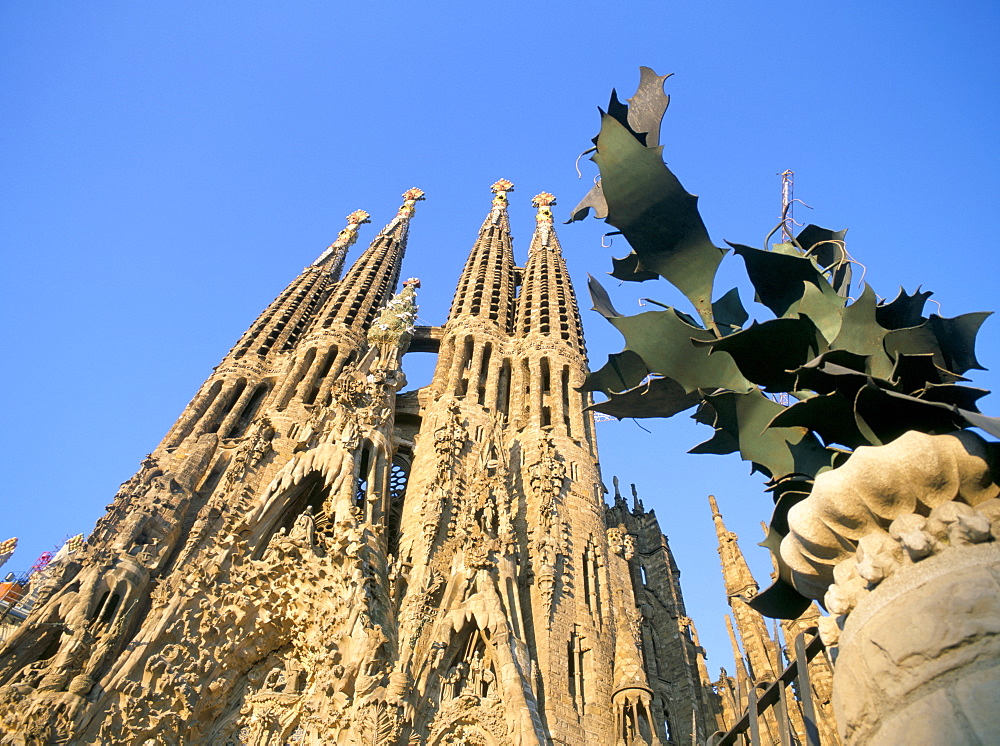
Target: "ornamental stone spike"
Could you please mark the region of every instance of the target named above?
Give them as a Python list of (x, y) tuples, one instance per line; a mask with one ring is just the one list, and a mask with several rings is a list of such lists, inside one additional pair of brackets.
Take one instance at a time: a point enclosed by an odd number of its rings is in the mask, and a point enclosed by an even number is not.
[(346, 216), (347, 223), (346, 227), (340, 231), (336, 240), (315, 260), (311, 266), (329, 265), (329, 270), (335, 278), (339, 278), (347, 251), (357, 241), (359, 225), (370, 223), (370, 216), (368, 212), (359, 209)]

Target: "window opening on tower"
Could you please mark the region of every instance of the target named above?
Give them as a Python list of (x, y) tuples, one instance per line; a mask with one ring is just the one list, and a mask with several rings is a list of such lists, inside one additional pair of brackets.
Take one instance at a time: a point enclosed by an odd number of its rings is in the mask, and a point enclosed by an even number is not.
[(509, 415), (511, 379), (511, 365), (509, 359), (505, 358), (502, 363), (498, 381), (498, 396), (497, 407), (506, 423)]
[(562, 370), (561, 379), (562, 410), (564, 415), (564, 422), (567, 436), (573, 437), (572, 426), (572, 420), (570, 408), (570, 371), (569, 366), (563, 366)]
[(227, 398), (226, 403), (222, 410), (215, 418), (205, 432), (210, 433), (216, 433), (225, 419), (230, 413), (242, 395), (247, 383), (246, 378), (240, 378), (232, 388)]
[(481, 406), (486, 404), (486, 396), (487, 392), (486, 387), (490, 366), (492, 351), (492, 343), (485, 342), (483, 349), (478, 380), (478, 402)]
[(255, 389), (250, 398), (246, 403), (237, 420), (230, 429), (229, 433), (224, 437), (231, 438), (236, 438), (242, 436), (253, 419), (267, 395), (269, 388), (268, 382), (261, 382)]
[(279, 411), (284, 410), (287, 406), (295, 392), (310, 370), (314, 362), (317, 350), (315, 347), (310, 347), (300, 363), (294, 375), (287, 383), (278, 406)]
[(354, 505), (364, 511), (365, 511), (372, 460), (372, 444), (366, 440), (363, 445), (360, 457), (358, 472), (355, 486)]
[(389, 477), (389, 507), (386, 519), (387, 549), (388, 554), (394, 556), (398, 555), (399, 532), (409, 475), (410, 461), (405, 454), (397, 454), (392, 461)]
[(195, 404), (196, 410), (193, 416), (179, 429), (171, 443), (171, 447), (176, 447), (185, 438), (190, 434), (196, 425), (209, 410), (215, 402), (222, 388), (222, 381), (216, 379), (200, 403)]
[(329, 373), (337, 357), (338, 349), (337, 345), (332, 345), (327, 351), (323, 358), (320, 368), (309, 391), (303, 399), (303, 404), (312, 404), (314, 403), (322, 385)]

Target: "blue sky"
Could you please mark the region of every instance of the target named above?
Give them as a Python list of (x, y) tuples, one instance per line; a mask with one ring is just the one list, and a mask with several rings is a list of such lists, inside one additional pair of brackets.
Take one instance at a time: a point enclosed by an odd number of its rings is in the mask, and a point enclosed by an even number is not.
[[(428, 324), (442, 324), (464, 259), (490, 203), (489, 184), (502, 176), (515, 182), (511, 213), (518, 259), (523, 262), (533, 222), (529, 199), (542, 189), (557, 194), (562, 219), (586, 191), (596, 169), (584, 159), (578, 181), (573, 161), (590, 143), (612, 86), (630, 96), (642, 64), (676, 75), (666, 83), (672, 101), (663, 126), (664, 158), (699, 203), (712, 238), (760, 246), (780, 214), (780, 170), (795, 170), (798, 220), (849, 231), (848, 246), (881, 296), (924, 284), (947, 316), (997, 308), (998, 253), (992, 240), (1000, 183), (997, 141), (1000, 9), (995, 2), (798, 2), (578, 2), (569, 3), (207, 2), (8, 2), (0, 5), (0, 219), (6, 371), (2, 537), (21, 536), (22, 547), (4, 570), (21, 569), (68, 534), (86, 532), (242, 331), (291, 278), (332, 241), (348, 213), (362, 207), (373, 215), (362, 242), (393, 216), (403, 190), (417, 185), (428, 193), (415, 218), (403, 273), (422, 277), (420, 318)], [(706, 495), (714, 492), (762, 581), (769, 567), (765, 551), (753, 547), (771, 506), (739, 458), (684, 455), (710, 433), (681, 417), (671, 421), (598, 425), (604, 474), (636, 483), (648, 509), (654, 507), (682, 568), (682, 586), (714, 671), (731, 663), (721, 615), (726, 609)], [(602, 248), (603, 224), (592, 220), (558, 229), (580, 295), (588, 272), (600, 276), (627, 248), (620, 238)], [(620, 287), (606, 283), (621, 311), (637, 311), (642, 297), (682, 303), (664, 282)], [(622, 346), (616, 331), (586, 309), (584, 320), (593, 367)], [(998, 321), (990, 319), (980, 335), (979, 359), (997, 367)], [(741, 261), (725, 260), (716, 290), (723, 293), (743, 275)], [(428, 365), (407, 362), (412, 381), (426, 382)], [(997, 388), (995, 372), (974, 375), (979, 386)], [(989, 396), (983, 410), (1000, 413)]]

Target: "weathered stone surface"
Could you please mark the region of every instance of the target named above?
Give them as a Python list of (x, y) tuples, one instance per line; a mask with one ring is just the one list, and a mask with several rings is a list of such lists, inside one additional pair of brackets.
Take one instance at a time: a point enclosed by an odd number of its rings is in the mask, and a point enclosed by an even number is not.
[(858, 447), (844, 465), (819, 475), (809, 497), (792, 507), (788, 514), (789, 533), (782, 541), (780, 550), (782, 558), (792, 570), (792, 581), (799, 593), (815, 599), (821, 599), (833, 581), (833, 570), (836, 565), (853, 554), (863, 537), (879, 531), (887, 531), (893, 520), (903, 515), (917, 513), (923, 514), (946, 503), (959, 502), (972, 507), (996, 497), (1000, 491), (991, 471), (989, 450), (984, 440), (968, 430), (946, 435), (930, 435), (910, 430), (885, 447)]
[[(967, 687), (957, 687), (967, 676), (992, 681), (1000, 676), (1000, 584), (996, 583), (1000, 560), (1000, 545), (990, 543), (955, 548), (898, 571), (867, 595), (848, 616), (843, 629), (835, 675), (835, 707), (841, 731), (849, 743), (889, 743), (900, 726), (903, 708), (907, 711), (906, 732), (918, 734), (966, 733), (966, 722), (976, 721), (978, 730), (1000, 728), (1000, 709), (984, 706), (983, 698), (971, 697)], [(943, 743), (968, 742), (947, 739), (914, 742)], [(972, 717), (961, 714), (968, 707)]]

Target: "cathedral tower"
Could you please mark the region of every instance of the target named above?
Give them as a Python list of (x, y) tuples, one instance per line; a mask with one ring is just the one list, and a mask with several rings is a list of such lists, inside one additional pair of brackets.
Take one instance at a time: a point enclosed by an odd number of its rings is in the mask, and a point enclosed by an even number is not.
[[(126, 482), (84, 546), (48, 573), (35, 610), (0, 651), (0, 743), (423, 744), (664, 744), (703, 738), (716, 728), (716, 708), (693, 627), (685, 613), (675, 563), (653, 515), (620, 500), (605, 508), (589, 399), (577, 390), (588, 372), (579, 311), (552, 219), (553, 195), (535, 196), (535, 227), (524, 268), (515, 266), (508, 206), (512, 183), (501, 179), (461, 275), (444, 327), (415, 327), (419, 281), (410, 278), (394, 296), (420, 189), (406, 191), (401, 208), (341, 278), (346, 253), (369, 215), (357, 210), (335, 242), (277, 297), (224, 358), (138, 473)], [(437, 368), (429, 386), (407, 393), (400, 360), (408, 349), (438, 350)]]

